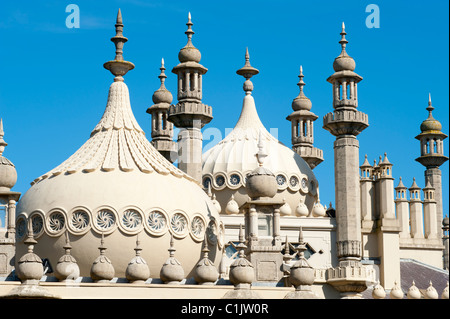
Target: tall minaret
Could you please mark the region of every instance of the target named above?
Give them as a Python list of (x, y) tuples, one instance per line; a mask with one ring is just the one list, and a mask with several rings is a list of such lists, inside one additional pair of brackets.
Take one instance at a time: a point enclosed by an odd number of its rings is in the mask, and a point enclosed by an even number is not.
[(16, 241), (15, 237), (16, 229), (15, 223), (16, 217), (16, 204), (21, 194), (22, 193), (11, 191), (17, 180), (17, 173), (14, 164), (3, 155), (4, 149), (8, 145), (4, 140), (3, 122), (0, 117), (0, 257), (0, 277), (9, 277), (14, 267), (15, 245)]
[(167, 119), (180, 129), (178, 137), (178, 167), (196, 180), (201, 184), (202, 172), (201, 162), (202, 154), (202, 135), (201, 128), (212, 120), (212, 107), (202, 104), (202, 76), (207, 72), (207, 68), (199, 64), (201, 57), (201, 53), (192, 43), (192, 36), (194, 32), (192, 28), (191, 16), (189, 12), (187, 27), (188, 25), (188, 29), (185, 33), (188, 39), (186, 46), (181, 49), (178, 55), (180, 63), (171, 71), (178, 76), (178, 94), (177, 92), (178, 104), (170, 106)]
[(160, 88), (154, 92), (152, 97), (153, 105), (147, 109), (147, 113), (151, 114), (152, 118), (152, 128), (151, 135), (152, 139), (151, 143), (164, 157), (172, 163), (177, 159), (177, 155), (176, 143), (172, 140), (173, 136), (173, 124), (167, 120), (168, 114), (168, 110), (172, 102), (173, 97), (170, 91), (165, 88), (165, 80), (167, 77), (165, 74), (164, 60), (162, 58), (159, 78), (161, 82)]
[[(356, 136), (368, 127), (368, 116), (357, 110), (357, 83), (361, 81), (362, 77), (355, 73), (355, 61), (346, 53), (346, 46), (348, 42), (345, 38), (345, 27), (343, 22), (340, 42), (342, 49), (341, 54), (334, 60), (333, 67), (336, 72), (327, 79), (333, 86), (333, 103), (334, 111), (325, 115), (323, 119), (323, 127), (336, 137), (334, 144), (335, 193), (337, 228), (337, 252), (339, 264), (337, 268), (332, 269), (329, 273), (329, 283), (342, 293), (343, 298), (360, 298), (359, 292), (366, 290), (364, 269), (361, 265), (361, 218), (359, 162), (359, 143)], [(351, 266), (358, 275), (348, 279), (343, 270)]]
[(292, 108), (294, 112), (289, 115), (286, 119), (292, 122), (291, 129), (292, 127), (292, 150), (298, 154), (307, 162), (311, 169), (313, 169), (323, 161), (323, 151), (313, 146), (314, 138), (313, 122), (319, 117), (310, 111), (312, 106), (311, 100), (304, 95), (303, 88), (305, 84), (303, 80), (303, 70), (301, 65), (298, 85), (300, 89), (300, 94), (292, 101)]
[(442, 190), (441, 171), (439, 167), (447, 161), (448, 157), (444, 155), (443, 140), (448, 136), (441, 131), (442, 127), (441, 123), (433, 118), (432, 112), (434, 108), (431, 101), (431, 95), (430, 93), (427, 109), (429, 112), (428, 118), (422, 122), (420, 127), (421, 133), (414, 138), (420, 140), (421, 156), (415, 159), (421, 164), (426, 167), (425, 174), (425, 185), (429, 182), (435, 191), (436, 209), (438, 223), (437, 230), (438, 238), (442, 238), (443, 233), (440, 224), (443, 219)]

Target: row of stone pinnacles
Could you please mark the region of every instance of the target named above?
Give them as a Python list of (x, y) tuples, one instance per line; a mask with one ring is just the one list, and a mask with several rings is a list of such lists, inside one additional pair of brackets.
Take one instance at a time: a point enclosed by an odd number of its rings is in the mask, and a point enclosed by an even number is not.
[[(388, 295), (384, 289), (379, 283), (373, 287), (372, 296), (375, 299), (384, 299), (388, 297), (391, 299), (404, 299), (405, 297), (408, 299), (439, 299), (439, 295), (437, 291), (433, 286), (432, 281), (429, 282), (429, 286), (425, 289), (420, 289), (416, 286), (414, 280), (406, 293), (402, 290), (401, 286), (396, 281), (394, 284)], [(441, 299), (449, 299), (449, 284), (447, 281), (447, 285), (442, 292), (440, 296)]]

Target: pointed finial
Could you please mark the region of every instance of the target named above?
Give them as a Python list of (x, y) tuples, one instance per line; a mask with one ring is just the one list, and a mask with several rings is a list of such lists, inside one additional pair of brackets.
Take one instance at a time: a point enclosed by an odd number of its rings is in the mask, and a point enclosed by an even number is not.
[(3, 123), (1, 117), (0, 119), (0, 156), (2, 156), (4, 149), (8, 144), (4, 141), (3, 137), (4, 137)]
[(165, 74), (166, 67), (165, 69), (164, 64), (164, 58), (162, 58), (161, 62), (161, 66), (160, 68), (161, 72), (159, 76), (157, 77), (160, 79), (161, 83), (161, 88), (164, 88), (165, 86), (165, 80), (167, 77)]
[(300, 72), (298, 78), (299, 76), (299, 81), (297, 85), (299, 86), (300, 90), (300, 95), (304, 95), (303, 90), (304, 85), (305, 87), (305, 82), (303, 80), (304, 76), (303, 73), (303, 69), (301, 65), (300, 68)]
[(249, 54), (248, 47), (246, 48), (245, 59), (245, 66), (240, 69), (236, 71), (237, 74), (243, 76), (246, 80), (244, 84), (243, 88), (246, 93), (246, 95), (250, 95), (253, 90), (253, 84), (250, 80), (251, 77), (259, 73), (259, 70), (258, 70), (250, 65), (250, 58)]
[(342, 55), (346, 54), (345, 49), (348, 42), (345, 37), (345, 36), (347, 33), (345, 31), (345, 25), (343, 21), (342, 24), (342, 30), (340, 34), (341, 36), (341, 40), (338, 42), (341, 44), (342, 50), (341, 55)]
[(432, 113), (433, 109), (434, 111), (434, 106), (433, 108), (431, 98), (431, 93), (429, 93), (428, 107), (426, 108), (429, 112), (429, 116), (427, 117), (432, 118), (433, 118)]
[(186, 34), (188, 38), (188, 42), (186, 46), (192, 46), (192, 36), (195, 32), (192, 30), (192, 26), (193, 24), (191, 20), (191, 14), (189, 11), (188, 16), (188, 22), (186, 24), (188, 27), (187, 31), (184, 33)]
[(261, 129), (259, 132), (258, 151), (256, 154), (257, 160), (259, 164), (259, 166), (263, 166), (263, 164), (265, 159), (268, 155), (265, 151), (265, 145), (264, 141), (263, 132)]
[(116, 54), (114, 60), (105, 63), (104, 68), (108, 69), (112, 74), (116, 76), (115, 81), (123, 81), (122, 76), (126, 74), (130, 70), (134, 69), (134, 64), (123, 59), (123, 45), (129, 40), (123, 36), (123, 29), (124, 25), (123, 24), (121, 11), (119, 8), (116, 20), (115, 28), (116, 34), (111, 40), (115, 44), (116, 50)]

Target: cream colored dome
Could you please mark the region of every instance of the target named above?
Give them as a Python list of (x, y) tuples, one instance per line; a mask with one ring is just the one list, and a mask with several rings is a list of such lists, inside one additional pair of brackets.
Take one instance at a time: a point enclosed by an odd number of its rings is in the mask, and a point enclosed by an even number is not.
[(134, 117), (130, 105), (128, 88), (118, 76), (110, 88), (106, 109), (99, 123), (92, 132), (88, 141), (76, 152), (59, 166), (35, 180), (30, 188), (20, 200), (17, 207), (17, 255), (22, 255), (26, 250), (23, 240), (26, 236), (26, 218), (32, 218), (37, 244), (34, 251), (42, 258), (48, 258), (54, 267), (64, 251), (65, 229), (69, 231), (73, 254), (80, 268), (81, 276), (89, 276), (89, 270), (99, 254), (100, 234), (105, 233), (104, 245), (107, 249), (106, 253), (116, 271), (115, 277), (125, 277), (125, 271), (129, 262), (133, 258), (137, 233), (141, 244), (141, 256), (148, 262), (152, 278), (158, 278), (161, 267), (167, 259), (170, 238), (173, 234), (177, 258), (181, 263), (187, 276), (192, 276), (191, 271), (200, 259), (205, 232), (209, 240), (210, 258), (218, 265), (221, 255), (219, 251), (223, 245), (220, 218), (214, 204), (197, 183), (166, 160), (149, 142)]
[(207, 188), (209, 182), (221, 205), (223, 214), (227, 213), (225, 208), (232, 195), (240, 207), (249, 198), (245, 187), (247, 175), (259, 166), (256, 155), (258, 151), (258, 142), (261, 137), (265, 146), (265, 150), (268, 155), (264, 162), (264, 167), (275, 175), (278, 186), (277, 194), (273, 198), (286, 201), (294, 214), (301, 199), (307, 206), (310, 213), (318, 197), (318, 182), (308, 164), (296, 153), (284, 145), (268, 132), (261, 122), (257, 113), (254, 98), (248, 93), (244, 98), (241, 115), (234, 129), (221, 141), (203, 154), (202, 162), (203, 182), (203, 187)]

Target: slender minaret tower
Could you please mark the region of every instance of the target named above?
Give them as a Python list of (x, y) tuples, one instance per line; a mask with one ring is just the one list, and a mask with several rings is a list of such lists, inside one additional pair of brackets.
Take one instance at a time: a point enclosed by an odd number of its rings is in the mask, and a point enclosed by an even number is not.
[(314, 138), (314, 121), (319, 117), (310, 111), (312, 106), (310, 99), (306, 97), (303, 91), (303, 87), (305, 86), (303, 71), (302, 66), (300, 66), (299, 80), (298, 85), (300, 89), (300, 94), (292, 101), (292, 108), (294, 112), (289, 115), (286, 119), (292, 122), (291, 123), (292, 149), (298, 154), (307, 162), (311, 169), (313, 169), (323, 161), (323, 151), (313, 146)]
[(436, 211), (438, 223), (437, 230), (438, 238), (442, 238), (443, 234), (441, 226), (439, 224), (443, 219), (442, 190), (442, 183), (440, 166), (448, 160), (448, 157), (444, 155), (443, 140), (448, 136), (441, 131), (442, 127), (441, 123), (433, 118), (432, 112), (434, 108), (431, 101), (431, 94), (430, 94), (427, 109), (429, 113), (428, 118), (422, 122), (420, 127), (421, 133), (414, 138), (420, 140), (421, 156), (415, 159), (421, 164), (426, 167), (425, 174), (425, 185), (429, 182), (435, 191)]
[[(343, 298), (361, 298), (360, 292), (366, 289), (364, 268), (361, 264), (361, 217), (360, 194), (359, 157), (359, 143), (356, 136), (368, 127), (368, 116), (357, 110), (357, 84), (363, 78), (354, 72), (356, 62), (346, 53), (346, 44), (349, 42), (345, 39), (346, 31), (343, 23), (340, 42), (342, 49), (341, 54), (334, 60), (333, 67), (336, 72), (327, 79), (333, 86), (333, 103), (334, 111), (325, 115), (323, 119), (323, 127), (336, 137), (334, 144), (335, 193), (337, 229), (337, 255), (339, 263), (338, 267), (333, 269), (329, 273), (329, 282), (341, 293)], [(349, 267), (354, 268), (357, 275), (350, 278), (341, 270)]]
[(176, 142), (172, 141), (173, 135), (173, 124), (167, 120), (168, 114), (168, 110), (172, 102), (173, 97), (170, 91), (165, 88), (165, 80), (167, 77), (165, 74), (164, 60), (162, 58), (159, 78), (161, 82), (160, 88), (154, 92), (152, 97), (153, 105), (147, 109), (147, 113), (151, 114), (152, 118), (152, 128), (151, 135), (152, 139), (151, 143), (164, 157), (172, 163), (177, 159), (177, 155)]
[(202, 172), (201, 162), (202, 154), (202, 134), (201, 130), (205, 124), (209, 123), (212, 119), (212, 107), (202, 104), (202, 76), (207, 72), (207, 68), (199, 64), (201, 57), (201, 53), (192, 43), (192, 36), (194, 32), (192, 28), (191, 16), (189, 12), (187, 27), (188, 25), (188, 29), (185, 33), (188, 39), (186, 46), (181, 49), (178, 55), (180, 63), (171, 71), (178, 76), (178, 93), (177, 91), (178, 104), (170, 106), (167, 119), (180, 129), (178, 137), (178, 167), (196, 180), (201, 184)]
[(10, 190), (14, 187), (17, 180), (17, 172), (13, 163), (3, 155), (6, 146), (8, 145), (3, 138), (4, 137), (3, 122), (0, 117), (0, 257), (0, 277), (6, 277), (10, 276), (14, 268), (15, 245), (16, 241), (15, 237), (16, 228), (15, 224), (16, 218), (16, 204), (20, 197), (21, 193)]

